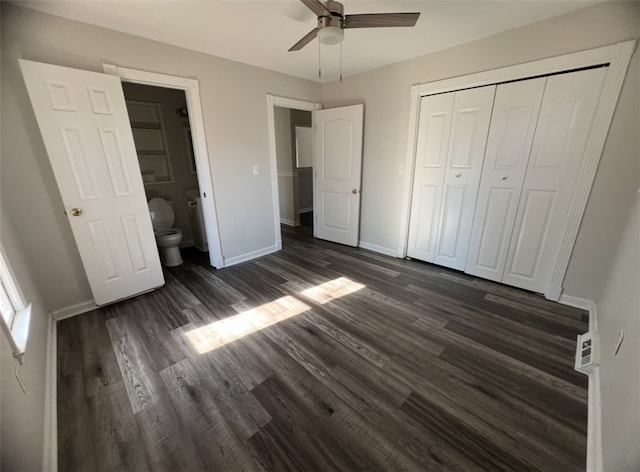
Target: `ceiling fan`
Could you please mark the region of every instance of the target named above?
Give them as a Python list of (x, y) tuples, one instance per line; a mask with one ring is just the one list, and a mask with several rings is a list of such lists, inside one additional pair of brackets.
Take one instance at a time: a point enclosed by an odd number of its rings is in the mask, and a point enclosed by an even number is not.
[(289, 52), (300, 50), (317, 36), (321, 44), (331, 45), (341, 43), (344, 36), (344, 29), (357, 28), (392, 27), (402, 27), (415, 26), (420, 14), (419, 12), (413, 13), (390, 13), (345, 15), (342, 3), (330, 0), (323, 4), (318, 0), (300, 0), (317, 15), (317, 27), (308, 33), (288, 50)]

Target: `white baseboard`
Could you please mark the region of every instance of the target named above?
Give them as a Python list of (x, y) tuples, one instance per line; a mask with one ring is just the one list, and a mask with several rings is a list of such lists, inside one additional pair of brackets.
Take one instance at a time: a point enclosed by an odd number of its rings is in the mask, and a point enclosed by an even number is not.
[[(602, 472), (603, 468), (602, 457), (601, 395), (600, 388), (599, 366), (595, 365), (592, 370), (588, 374), (588, 421), (587, 444), (587, 457), (586, 472)], [(599, 357), (600, 348), (597, 309), (597, 305), (594, 301), (578, 297), (563, 294), (559, 299), (559, 303), (588, 311), (589, 315), (589, 330), (592, 340), (592, 355), (596, 361)]]
[(276, 245), (266, 247), (240, 255), (225, 259), (225, 267), (228, 267), (234, 265), (254, 259), (277, 251), (278, 250)]
[(359, 241), (358, 246), (365, 249), (375, 252), (393, 257), (397, 257), (397, 251), (393, 249), (377, 245), (363, 241)]
[(286, 224), (284, 225), (295, 227), (300, 226), (300, 222), (298, 221), (291, 220), (289, 219), (281, 218), (280, 221), (281, 224)]
[(587, 459), (586, 472), (603, 472), (602, 447), (601, 393), (600, 388), (599, 366), (596, 366), (589, 375), (588, 413)]
[(94, 300), (89, 300), (76, 304), (57, 310), (51, 312), (51, 315), (55, 321), (58, 321), (78, 315), (98, 308)]
[(57, 449), (58, 445), (57, 440), (57, 322), (50, 314), (48, 322), (47, 345), (47, 353), (45, 377), (45, 403), (43, 453), (43, 460), (42, 469), (46, 472), (57, 472)]
[(300, 214), (304, 213), (313, 212), (313, 207), (309, 207), (307, 208), (300, 208), (298, 212)]

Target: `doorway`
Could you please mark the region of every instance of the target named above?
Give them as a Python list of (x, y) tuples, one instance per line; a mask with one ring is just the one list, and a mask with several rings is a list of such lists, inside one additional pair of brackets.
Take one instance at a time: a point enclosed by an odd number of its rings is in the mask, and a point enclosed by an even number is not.
[(312, 117), (310, 111), (281, 107), (274, 107), (274, 127), (276, 146), (277, 176), (281, 232), (291, 228), (297, 228), (313, 234), (313, 159), (312, 136)]
[(282, 249), (282, 225), (292, 227), (304, 225), (312, 228), (312, 235), (316, 235), (313, 227), (314, 205), (313, 173), (312, 112), (321, 109), (321, 104), (271, 95), (267, 95), (268, 124), (273, 203), (275, 237), (277, 250)]
[(122, 85), (132, 130), (147, 201), (156, 198), (162, 198), (172, 204), (175, 215), (174, 227), (180, 229), (183, 235), (180, 248), (194, 247), (204, 253), (208, 252), (207, 234), (204, 224), (199, 182), (193, 149), (189, 116), (185, 92), (181, 90), (127, 82), (123, 82)]
[(189, 129), (193, 154), (193, 163), (195, 167), (201, 200), (203, 223), (210, 263), (214, 268), (221, 268), (225, 266), (220, 239), (214, 197), (207, 145), (205, 138), (204, 122), (200, 98), (198, 81), (193, 79), (125, 68), (109, 64), (102, 64), (105, 73), (119, 77), (123, 85), (126, 83), (139, 84), (182, 91), (186, 100), (186, 112), (189, 118)]

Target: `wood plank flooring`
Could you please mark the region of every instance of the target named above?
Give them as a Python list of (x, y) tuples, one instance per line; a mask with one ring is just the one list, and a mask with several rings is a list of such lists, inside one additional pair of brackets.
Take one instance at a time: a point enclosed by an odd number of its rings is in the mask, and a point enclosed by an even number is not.
[(59, 469), (72, 471), (321, 470), (517, 470), (576, 471), (585, 469), (587, 378), (572, 370), (576, 334), (588, 330), (587, 313), (546, 301), (542, 297), (416, 261), (405, 261), (313, 239), (307, 229), (283, 228), (284, 250), (257, 260), (220, 270), (208, 267), (206, 254), (185, 250), (185, 264), (167, 271), (165, 288), (58, 323), (58, 425)]

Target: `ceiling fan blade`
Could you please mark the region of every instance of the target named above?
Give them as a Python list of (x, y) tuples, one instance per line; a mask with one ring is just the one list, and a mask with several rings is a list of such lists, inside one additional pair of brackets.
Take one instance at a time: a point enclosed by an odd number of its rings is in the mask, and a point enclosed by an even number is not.
[(345, 15), (344, 22), (344, 28), (360, 28), (383, 27), (404, 27), (415, 26), (415, 25), (420, 15), (419, 11), (415, 13), (392, 13), (370, 14), (365, 14)]
[(294, 51), (300, 50), (301, 49), (316, 37), (318, 33), (318, 28), (314, 28), (288, 50), (289, 52)]
[(318, 16), (330, 16), (331, 14), (319, 0), (301, 0), (304, 4)]

